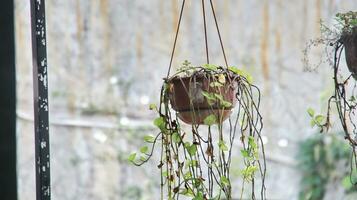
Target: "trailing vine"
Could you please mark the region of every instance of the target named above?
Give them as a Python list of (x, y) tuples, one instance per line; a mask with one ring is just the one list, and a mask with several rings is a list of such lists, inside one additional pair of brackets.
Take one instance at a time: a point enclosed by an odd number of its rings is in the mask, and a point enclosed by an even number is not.
[[(180, 199), (180, 197), (189, 197), (195, 200), (204, 200), (233, 199), (232, 192), (234, 187), (230, 173), (232, 157), (240, 155), (233, 150), (239, 140), (241, 148), (240, 153), (245, 166), (241, 171), (242, 181), (240, 199), (243, 199), (244, 189), (250, 188), (250, 199), (266, 199), (265, 186), (266, 165), (264, 147), (261, 136), (263, 124), (261, 115), (259, 111), (260, 103), (260, 90), (252, 82), (252, 78), (245, 72), (234, 67), (226, 68), (210, 64), (197, 67), (193, 66), (186, 60), (180, 69), (173, 75), (164, 80), (161, 90), (160, 101), (159, 105), (150, 104), (150, 109), (156, 112), (158, 116), (153, 123), (158, 129), (158, 134), (143, 137), (147, 145), (141, 148), (139, 153), (134, 153), (129, 156), (129, 161), (136, 165), (140, 166), (148, 161), (154, 153), (161, 153), (158, 167), (161, 173), (161, 199)], [(188, 125), (182, 123), (178, 116), (178, 112), (172, 109), (172, 80), (177, 79), (182, 81), (189, 76), (190, 84), (194, 85), (202, 79), (209, 82), (209, 87), (201, 91), (201, 94), (210, 105), (210, 114), (203, 120), (203, 124), (195, 123)], [(224, 97), (225, 88), (234, 88), (235, 103), (231, 102)], [(224, 122), (223, 113), (224, 109), (233, 109), (233, 114)], [(195, 108), (191, 100), (192, 118), (200, 114), (199, 108)], [(260, 185), (260, 195), (256, 194), (255, 186)], [(214, 106), (220, 107), (219, 114), (215, 113)], [(186, 92), (190, 95), (190, 88), (186, 88)]]

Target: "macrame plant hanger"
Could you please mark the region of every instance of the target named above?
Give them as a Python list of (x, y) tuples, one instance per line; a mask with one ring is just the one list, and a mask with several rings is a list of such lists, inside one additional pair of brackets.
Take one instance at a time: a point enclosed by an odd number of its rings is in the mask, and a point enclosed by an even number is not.
[[(177, 42), (184, 10), (185, 6), (186, 0), (183, 0), (180, 11), (179, 19), (176, 31), (175, 36), (173, 47), (171, 53), (169, 65), (166, 79), (167, 78), (169, 77), (172, 66), (173, 60), (175, 53)], [(212, 0), (209, 0), (210, 5), (215, 23), (216, 30), (218, 35), (222, 53), (223, 55), (226, 68), (228, 68), (228, 63), (223, 43), (218, 23), (214, 6)], [(202, 0), (202, 8), (204, 32), (205, 44), (206, 61), (208, 65), (210, 63), (209, 52), (208, 40), (207, 33), (206, 13), (205, 6), (205, 0)]]

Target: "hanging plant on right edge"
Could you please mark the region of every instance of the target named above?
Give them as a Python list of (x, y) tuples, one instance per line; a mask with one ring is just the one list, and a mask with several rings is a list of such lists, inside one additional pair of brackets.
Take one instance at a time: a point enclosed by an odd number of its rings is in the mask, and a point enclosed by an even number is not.
[[(334, 104), (338, 114), (339, 121), (344, 131), (344, 136), (350, 145), (351, 147), (351, 173), (357, 169), (356, 149), (357, 145), (357, 96), (356, 92), (357, 88), (357, 12), (350, 11), (345, 13), (337, 13), (335, 19), (336, 23), (330, 27), (322, 23), (321, 24), (322, 35), (320, 38), (310, 41), (304, 51), (304, 64), (311, 69), (308, 58), (309, 52), (313, 46), (324, 45), (327, 57), (327, 61), (333, 66), (333, 75), (334, 89), (333, 93), (329, 98), (327, 104), (327, 112), (326, 116), (320, 115), (316, 115), (313, 109), (309, 108), (308, 113), (312, 119), (311, 120), (311, 125), (320, 128), (321, 132), (327, 132), (329, 129), (332, 116), (332, 109)], [(341, 60), (344, 54), (348, 72), (343, 66)], [(357, 186), (357, 183), (352, 183), (356, 186)]]

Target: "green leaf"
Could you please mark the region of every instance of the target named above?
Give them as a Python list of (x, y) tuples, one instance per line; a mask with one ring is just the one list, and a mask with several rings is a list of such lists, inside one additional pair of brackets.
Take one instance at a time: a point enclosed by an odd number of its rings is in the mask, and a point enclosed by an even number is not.
[(258, 170), (258, 167), (254, 165), (249, 165), (251, 166), (248, 166), (241, 172), (244, 179), (245, 180), (248, 182), (252, 180), (256, 171)]
[(203, 96), (207, 99), (207, 103), (210, 105), (212, 105), (216, 102), (216, 98), (214, 93), (209, 93), (205, 91), (203, 91), (201, 92)]
[(237, 68), (233, 66), (229, 66), (231, 67), (228, 67), (228, 71), (229, 70), (236, 74), (240, 74), (241, 72), (242, 71)]
[(178, 193), (181, 194), (185, 196), (192, 197), (194, 197), (194, 194), (192, 190), (190, 189), (185, 188)]
[(140, 160), (142, 161), (146, 161), (147, 159), (148, 158), (144, 156), (140, 156)]
[(144, 136), (144, 141), (150, 143), (154, 143), (155, 139), (155, 137), (151, 135), (148, 135)]
[(220, 101), (224, 101), (224, 99), (222, 95), (221, 94), (213, 93), (214, 97), (220, 100)]
[(187, 61), (189, 60), (184, 60), (184, 63), (183, 61), (182, 65), (187, 67), (191, 65), (191, 62)]
[(165, 119), (163, 117), (159, 117), (154, 120), (154, 125), (158, 127), (162, 132), (166, 132), (166, 126)]
[(229, 70), (236, 74), (245, 77), (248, 82), (248, 83), (252, 84), (253, 80), (252, 76), (246, 72), (237, 68), (233, 66), (229, 67), (228, 66), (228, 70)]
[(215, 97), (213, 93), (209, 93), (205, 91), (203, 91), (201, 92), (203, 96), (207, 98), (209, 100), (215, 100)]
[(317, 115), (315, 118), (316, 123), (319, 125), (321, 125), (324, 119), (324, 116), (322, 115)]
[(311, 127), (313, 128), (316, 124), (314, 119), (311, 119), (310, 124)]
[(257, 147), (257, 143), (255, 142), (255, 138), (253, 136), (249, 136), (248, 139), (248, 144), (254, 149), (258, 148)]
[(181, 142), (181, 137), (179, 133), (178, 132), (174, 132), (172, 135), (172, 139), (174, 143), (178, 143)]
[(308, 108), (307, 111), (310, 117), (314, 117), (315, 113), (315, 112), (312, 108)]
[(133, 153), (129, 155), (128, 160), (130, 162), (134, 162), (135, 159), (137, 154), (135, 153)]
[(247, 80), (249, 84), (252, 84), (253, 82), (253, 77), (251, 75), (247, 74), (244, 75), (244, 76)]
[(221, 105), (226, 108), (228, 108), (232, 106), (232, 103), (224, 100), (222, 102), (221, 100)]
[(163, 177), (168, 177), (168, 171), (163, 171), (162, 174)]
[(149, 107), (150, 110), (156, 110), (157, 108), (156, 104), (150, 104)]
[(203, 67), (208, 70), (215, 71), (219, 68), (215, 65), (211, 64), (204, 64)]
[(215, 115), (213, 114), (212, 114), (208, 116), (204, 119), (204, 124), (210, 126), (218, 122), (217, 121), (217, 120)]
[(185, 168), (192, 167), (194, 167), (198, 165), (198, 164), (197, 160), (188, 160), (187, 162), (186, 160), (186, 164)]
[(188, 145), (187, 150), (190, 156), (194, 156), (196, 154), (197, 150), (197, 146), (194, 144), (193, 144), (189, 146)]
[(229, 186), (230, 185), (229, 181), (225, 176), (221, 176), (220, 179), (221, 184), (223, 184), (225, 186)]
[(226, 82), (226, 78), (223, 74), (219, 74), (218, 77), (218, 81), (223, 84)]
[(241, 150), (241, 153), (243, 157), (249, 157), (249, 151), (247, 150), (243, 150), (245, 149)]
[(161, 126), (165, 124), (165, 121), (163, 117), (159, 117), (154, 120), (154, 125), (160, 128)]
[(149, 149), (148, 146), (144, 146), (140, 148), (140, 152), (143, 153), (147, 153)]
[(185, 148), (189, 148), (191, 145), (191, 143), (189, 142), (185, 142), (184, 145)]
[(191, 172), (189, 171), (184, 174), (184, 178), (185, 180), (193, 178), (192, 177)]
[(218, 144), (220, 150), (224, 151), (228, 151), (228, 147), (227, 147), (225, 142), (222, 140), (220, 140)]

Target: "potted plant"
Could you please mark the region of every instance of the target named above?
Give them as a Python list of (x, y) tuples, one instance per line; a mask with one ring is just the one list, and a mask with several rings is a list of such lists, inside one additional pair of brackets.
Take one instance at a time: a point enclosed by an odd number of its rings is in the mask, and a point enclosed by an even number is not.
[(186, 123), (191, 124), (204, 124), (204, 119), (211, 115), (220, 120), (221, 122), (228, 118), (236, 102), (237, 85), (237, 81), (240, 77), (232, 72), (233, 68), (226, 69), (222, 67), (218, 67), (214, 65), (205, 64), (204, 66), (196, 67), (191, 66), (191, 63), (186, 60), (176, 74), (165, 80), (168, 85), (168, 93), (171, 106), (177, 113), (179, 118)]
[[(266, 170), (264, 147), (261, 136), (263, 122), (259, 111), (260, 101), (260, 91), (252, 82), (251, 76), (236, 67), (224, 67), (208, 64), (196, 67), (186, 60), (175, 74), (164, 79), (160, 97), (159, 105), (150, 104), (150, 109), (157, 112), (158, 116), (153, 122), (159, 132), (155, 135), (149, 135), (144, 137), (146, 145), (141, 148), (139, 152), (134, 153), (129, 156), (129, 161), (139, 166), (147, 162), (154, 154), (155, 147), (160, 147), (158, 168), (161, 172), (161, 199), (170, 199), (191, 198), (195, 200), (218, 199), (232, 199), (234, 195), (240, 194), (241, 199), (248, 184), (251, 188), (251, 198), (256, 199), (254, 185), (260, 185), (260, 198), (265, 199), (265, 187), (264, 183)], [(238, 191), (231, 176), (232, 156), (241, 156), (244, 166), (239, 170), (243, 183)], [(234, 150), (236, 140), (240, 142), (240, 153), (237, 155)]]
[(347, 13), (340, 13), (336, 15), (337, 18), (340, 24), (342, 25), (341, 34), (339, 41), (344, 47), (345, 49), (345, 53), (346, 63), (350, 72), (351, 72), (352, 76), (357, 80), (357, 12), (353, 12), (351, 11)]
[[(356, 154), (357, 140), (357, 118), (356, 114), (357, 108), (356, 92), (357, 68), (357, 12), (349, 11), (350, 12), (336, 14), (335, 23), (333, 26), (328, 26), (322, 23), (321, 22), (322, 34), (321, 38), (313, 40), (309, 43), (304, 51), (305, 56), (304, 59), (306, 66), (310, 67), (311, 66), (308, 61), (308, 54), (312, 46), (316, 46), (322, 43), (325, 47), (325, 51), (329, 62), (333, 68), (333, 73), (334, 91), (328, 100), (327, 112), (326, 116), (315, 113), (314, 109), (309, 108), (308, 113), (311, 117), (311, 125), (320, 127), (321, 132), (329, 130), (331, 118), (332, 118), (332, 103), (335, 103), (336, 108), (339, 120), (345, 134), (344, 136), (350, 145), (353, 153), (354, 157), (351, 169), (355, 170), (357, 166)], [(350, 73), (345, 73), (340, 67), (343, 50), (345, 51), (345, 58), (348, 69)]]
[[(345, 50), (345, 57), (347, 66), (352, 75), (356, 80), (357, 68), (357, 12), (349, 11), (350, 12), (336, 14), (335, 21), (335, 25), (329, 26), (321, 22), (321, 37), (310, 41), (304, 50), (304, 59), (303, 59), (306, 69), (309, 70), (314, 69), (319, 66), (323, 62), (319, 62), (317, 65), (313, 66), (309, 63), (309, 57), (310, 51), (313, 46), (324, 45), (325, 49), (329, 63), (333, 65), (338, 63), (334, 63), (334, 54), (338, 52), (343, 49)], [(336, 55), (336, 57), (339, 61), (341, 55)]]

